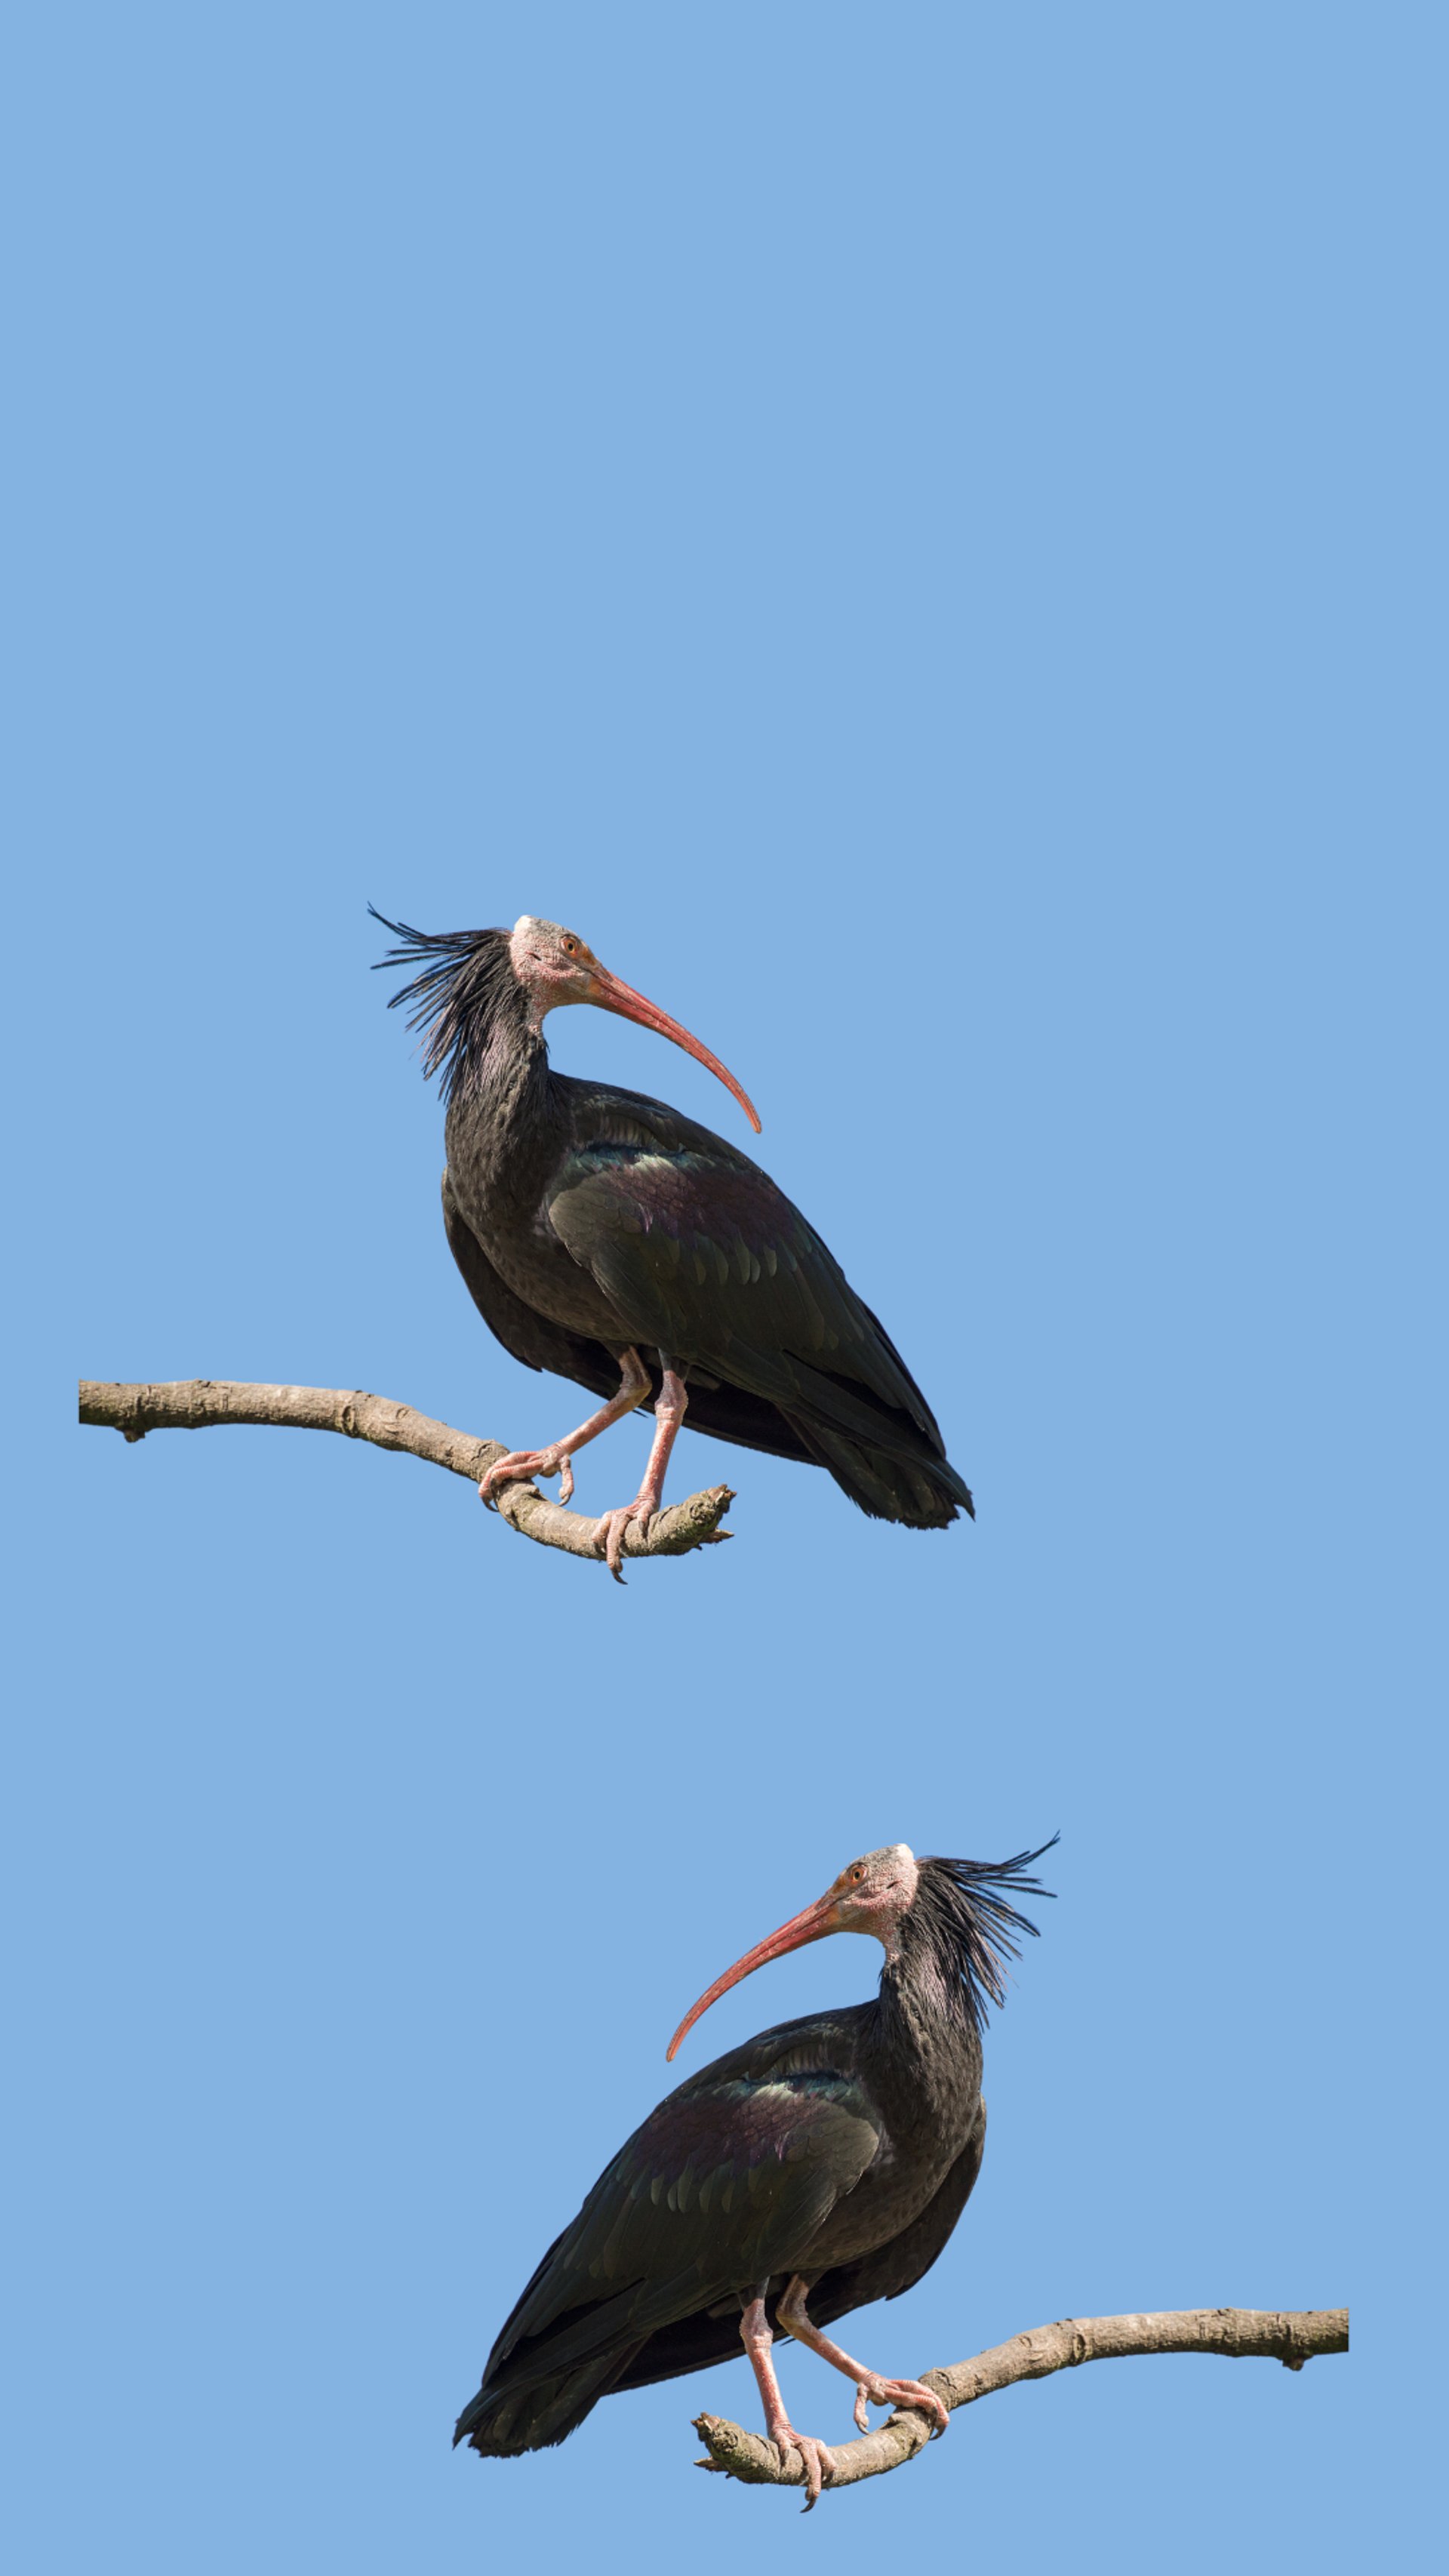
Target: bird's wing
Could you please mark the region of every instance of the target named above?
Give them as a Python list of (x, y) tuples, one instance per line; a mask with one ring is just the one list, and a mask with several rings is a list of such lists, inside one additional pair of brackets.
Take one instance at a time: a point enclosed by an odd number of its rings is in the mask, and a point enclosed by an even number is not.
[(936, 1463), (943, 1456), (939, 1428), (899, 1354), (812, 1227), (763, 1171), (721, 1141), (645, 1101), (619, 1108), (616, 1097), (597, 1137), (582, 1137), (561, 1164), (549, 1196), (548, 1221), (575, 1260), (588, 1269), (637, 1338), (783, 1407), (815, 1411), (841, 1430), (874, 1442), (890, 1429), (905, 1447)]
[(547, 2377), (616, 2345), (629, 2346), (663, 2324), (783, 2269), (793, 2269), (836, 2201), (852, 2190), (879, 2150), (882, 2121), (855, 2075), (828, 2061), (839, 2051), (797, 2043), (786, 2053), (760, 2059), (759, 2042), (704, 2071), (661, 2103), (617, 2155), (536, 2272), (500, 2335), (484, 2376), (484, 2390)]

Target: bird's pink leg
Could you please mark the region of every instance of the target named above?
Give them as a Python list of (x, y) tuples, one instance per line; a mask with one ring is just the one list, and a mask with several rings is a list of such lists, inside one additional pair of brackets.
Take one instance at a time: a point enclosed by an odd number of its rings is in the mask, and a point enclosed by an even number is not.
[(599, 1522), (592, 1541), (595, 1551), (605, 1556), (614, 1579), (622, 1582), (621, 1562), (625, 1532), (631, 1522), (639, 1521), (644, 1529), (660, 1507), (669, 1457), (687, 1408), (687, 1395), (683, 1376), (666, 1366), (663, 1373), (661, 1392), (654, 1408), (656, 1428), (644, 1477), (634, 1502), (605, 1514)]
[(746, 2306), (741, 2321), (741, 2337), (757, 2381), (764, 2410), (768, 2435), (780, 2452), (782, 2465), (788, 2465), (790, 2451), (799, 2451), (806, 2471), (807, 2512), (817, 2503), (823, 2482), (834, 2474), (834, 2459), (827, 2447), (811, 2437), (799, 2435), (789, 2421), (771, 2356), (773, 2337), (767, 2321), (764, 2300), (759, 2296)]
[(794, 2276), (777, 2305), (776, 2316), (779, 2327), (851, 2379), (856, 2384), (854, 2419), (861, 2433), (869, 2430), (866, 2401), (876, 2405), (910, 2405), (936, 2418), (936, 2434), (945, 2430), (949, 2421), (948, 2411), (940, 2398), (920, 2381), (908, 2379), (883, 2379), (860, 2364), (812, 2324), (806, 2311), (807, 2285), (800, 2276)]
[(636, 1349), (627, 1348), (621, 1356), (621, 1381), (618, 1393), (579, 1427), (546, 1449), (508, 1454), (488, 1469), (479, 1484), (480, 1500), (492, 1505), (497, 1487), (511, 1480), (539, 1475), (551, 1476), (563, 1469), (559, 1500), (567, 1505), (574, 1490), (572, 1455), (641, 1403), (649, 1392), (650, 1378)]

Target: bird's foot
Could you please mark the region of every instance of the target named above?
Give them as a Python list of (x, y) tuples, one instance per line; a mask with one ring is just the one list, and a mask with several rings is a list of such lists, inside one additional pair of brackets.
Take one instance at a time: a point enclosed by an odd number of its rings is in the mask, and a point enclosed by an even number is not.
[(478, 1488), (480, 1500), (486, 1505), (496, 1508), (496, 1492), (500, 1486), (510, 1481), (540, 1476), (549, 1477), (562, 1471), (559, 1501), (568, 1504), (574, 1489), (574, 1477), (570, 1455), (557, 1443), (542, 1450), (510, 1453), (499, 1460), (484, 1473)]
[(866, 2408), (868, 2402), (877, 2406), (891, 2405), (912, 2407), (935, 2418), (934, 2439), (948, 2427), (949, 2413), (940, 2397), (921, 2382), (913, 2379), (885, 2379), (870, 2377), (858, 2381), (853, 2420), (863, 2434), (870, 2429)]
[(597, 1524), (592, 1543), (595, 1552), (604, 1557), (616, 1581), (624, 1582), (621, 1569), (626, 1530), (632, 1524), (637, 1524), (645, 1535), (659, 1507), (659, 1496), (646, 1488), (629, 1505), (607, 1512)]
[(799, 2435), (786, 2419), (780, 2419), (770, 2426), (770, 2436), (780, 2455), (782, 2467), (789, 2468), (792, 2451), (799, 2454), (804, 2465), (807, 2500), (804, 2510), (808, 2512), (818, 2501), (823, 2485), (833, 2477), (835, 2466), (833, 2455), (827, 2446), (812, 2437)]

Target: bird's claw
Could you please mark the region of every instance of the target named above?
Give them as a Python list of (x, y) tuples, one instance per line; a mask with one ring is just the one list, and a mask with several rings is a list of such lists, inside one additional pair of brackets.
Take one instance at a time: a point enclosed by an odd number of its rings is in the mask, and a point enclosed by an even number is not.
[(864, 2409), (867, 2401), (878, 2406), (890, 2405), (911, 2407), (934, 2418), (933, 2438), (938, 2438), (949, 2425), (949, 2412), (938, 2395), (916, 2379), (874, 2379), (858, 2382), (854, 2414), (856, 2423), (863, 2432), (869, 2428)]
[(827, 2446), (812, 2437), (802, 2436), (787, 2425), (778, 2429), (773, 2436), (784, 2469), (789, 2469), (791, 2451), (799, 2452), (804, 2466), (807, 2499), (804, 2510), (808, 2512), (818, 2501), (823, 2485), (833, 2477), (835, 2466), (833, 2455)]
[(479, 1480), (479, 1498), (487, 1507), (496, 1508), (496, 1490), (506, 1482), (542, 1476), (549, 1477), (563, 1470), (560, 1501), (567, 1503), (573, 1491), (574, 1482), (571, 1461), (554, 1446), (538, 1451), (509, 1453), (494, 1463)]
[(631, 1523), (637, 1523), (645, 1535), (658, 1507), (653, 1495), (640, 1495), (631, 1504), (609, 1511), (598, 1522), (592, 1542), (595, 1552), (604, 1557), (615, 1580), (623, 1584), (622, 1559), (626, 1532)]

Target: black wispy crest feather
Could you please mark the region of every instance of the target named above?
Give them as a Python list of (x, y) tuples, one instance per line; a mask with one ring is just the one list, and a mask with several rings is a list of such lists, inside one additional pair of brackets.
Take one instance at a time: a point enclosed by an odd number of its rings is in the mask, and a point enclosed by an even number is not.
[(369, 903), (368, 913), (402, 943), (377, 962), (374, 972), (392, 966), (423, 968), (389, 1000), (389, 1009), (411, 1004), (407, 1025), (424, 1036), (424, 1078), (441, 1073), (443, 1098), (449, 1102), (480, 1063), (500, 1009), (523, 1007), (523, 997), (510, 961), (508, 932), (496, 929), (430, 935), (385, 917)]
[(1039, 1936), (1039, 1928), (1006, 1901), (1006, 1891), (1052, 1897), (1038, 1879), (1024, 1872), (1056, 1844), (1060, 1835), (1053, 1835), (1047, 1844), (994, 1865), (939, 1857), (923, 1858), (915, 1897), (908, 1920), (941, 1961), (955, 1971), (967, 2010), (978, 2031), (984, 2028), (988, 2002), (1000, 2008), (1004, 2002), (1009, 1960), (1020, 1956), (1019, 1935)]

